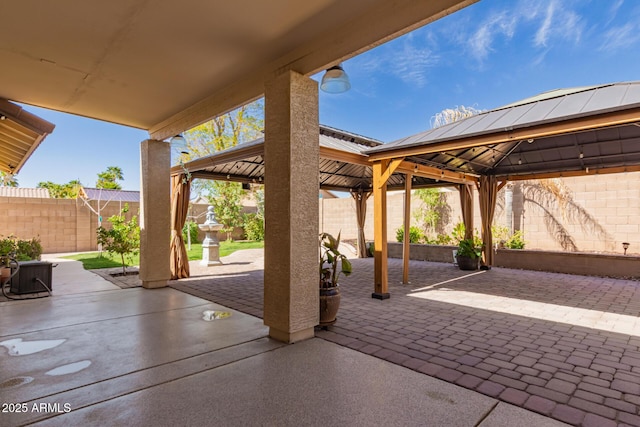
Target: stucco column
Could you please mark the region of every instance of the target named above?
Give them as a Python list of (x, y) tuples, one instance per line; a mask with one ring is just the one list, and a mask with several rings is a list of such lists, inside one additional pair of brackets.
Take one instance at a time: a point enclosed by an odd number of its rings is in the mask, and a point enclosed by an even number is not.
[(319, 136), (318, 109), (318, 86), (315, 81), (289, 70), (265, 84), (265, 251), (264, 294), (264, 323), (268, 326), (271, 338), (290, 343), (314, 337), (314, 327), (319, 323), (319, 254), (318, 250)]
[(140, 214), (140, 268), (139, 273), (143, 288), (150, 288), (166, 287), (170, 276), (170, 247), (171, 213), (170, 190), (170, 145), (166, 142), (155, 140), (146, 140), (141, 143), (141, 191)]

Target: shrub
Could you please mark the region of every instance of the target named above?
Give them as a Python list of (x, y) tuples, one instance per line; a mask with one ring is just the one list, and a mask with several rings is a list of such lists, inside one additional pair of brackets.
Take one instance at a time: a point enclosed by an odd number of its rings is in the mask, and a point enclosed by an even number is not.
[(244, 224), (243, 226), (246, 237), (248, 240), (259, 241), (263, 241), (265, 232), (264, 229), (264, 219), (260, 215), (253, 213), (244, 215)]
[(199, 232), (198, 224), (192, 221), (186, 221), (184, 226), (182, 230), (183, 239), (184, 243), (189, 241), (188, 237), (188, 233), (190, 233), (191, 239), (191, 243), (199, 243), (198, 236), (198, 230)]
[(126, 221), (125, 215), (129, 208), (126, 203), (119, 215), (113, 215), (107, 219), (112, 224), (112, 229), (107, 229), (101, 226), (97, 228), (98, 241), (110, 255), (116, 254), (120, 255), (123, 269), (123, 274), (126, 274), (126, 259), (132, 262), (133, 255), (137, 255), (140, 245), (140, 229), (137, 222), (137, 217), (133, 216), (130, 221)]
[(14, 257), (18, 261), (36, 260), (39, 259), (43, 251), (39, 237), (37, 237), (27, 240), (19, 239), (12, 235), (8, 236), (8, 237), (0, 239), (0, 260), (4, 265), (8, 265), (10, 258)]
[[(423, 234), (419, 228), (415, 226), (411, 226), (409, 230), (409, 243), (418, 243), (424, 238)], [(404, 225), (396, 230), (396, 238), (398, 242), (404, 242)]]
[(523, 236), (523, 232), (520, 230), (518, 230), (507, 240), (506, 245), (508, 248), (513, 249), (524, 249), (525, 245), (524, 237)]

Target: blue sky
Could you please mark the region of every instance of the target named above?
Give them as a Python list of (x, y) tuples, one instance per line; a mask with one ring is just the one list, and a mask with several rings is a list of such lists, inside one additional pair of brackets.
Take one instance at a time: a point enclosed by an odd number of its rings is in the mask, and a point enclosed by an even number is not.
[[(443, 109), (462, 105), (488, 110), (553, 89), (626, 81), (640, 80), (640, 2), (633, 0), (483, 0), (478, 3), (345, 62), (344, 67), (351, 79), (352, 89), (345, 94), (335, 95), (320, 93), (320, 121), (325, 124), (388, 142), (428, 129), (432, 117)], [(34, 187), (40, 180), (64, 183), (77, 178), (86, 186), (94, 186), (98, 173), (113, 165), (124, 169), (124, 189), (139, 190), (139, 143), (147, 137), (147, 132), (32, 107), (24, 106), (30, 111), (56, 124), (56, 129), (39, 147), (17, 176), (21, 187)]]

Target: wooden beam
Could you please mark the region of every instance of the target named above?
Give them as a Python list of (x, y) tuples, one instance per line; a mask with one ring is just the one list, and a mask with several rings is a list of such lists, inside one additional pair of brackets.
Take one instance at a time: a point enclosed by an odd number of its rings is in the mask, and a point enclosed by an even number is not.
[(402, 163), (403, 159), (393, 159), (388, 162), (387, 161), (387, 165), (382, 172), (381, 179), (381, 183), (386, 184), (388, 180), (391, 176), (397, 169), (400, 165)]
[(420, 165), (407, 161), (403, 161), (397, 169), (397, 172), (433, 179), (449, 183), (464, 184), (470, 184), (478, 182), (478, 178), (474, 175), (451, 171), (428, 166)]
[(630, 166), (626, 166), (595, 169), (589, 167), (589, 171), (585, 170), (565, 171), (561, 172), (543, 173), (536, 173), (521, 175), (510, 175), (498, 176), (498, 179), (504, 179), (510, 181), (516, 181), (540, 179), (547, 179), (569, 177), (592, 176), (603, 174), (609, 174), (631, 172), (636, 172), (640, 171), (640, 165), (634, 165)]
[(640, 121), (640, 107), (637, 108), (562, 121), (550, 123), (544, 123), (520, 129), (508, 129), (498, 131), (488, 134), (437, 142), (432, 142), (422, 145), (414, 145), (410, 147), (403, 147), (370, 154), (370, 161), (420, 155), (501, 143), (513, 141), (541, 138), (562, 134), (573, 133), (600, 128), (629, 124)]
[(387, 253), (387, 219), (386, 198), (387, 196), (386, 181), (383, 181), (383, 174), (389, 166), (390, 160), (383, 160), (373, 164), (373, 186), (374, 208), (374, 292), (371, 298), (382, 299), (388, 299), (390, 296), (388, 292), (388, 276)]
[(368, 160), (368, 156), (361, 154), (354, 153), (321, 146), (320, 149), (320, 154), (319, 156), (321, 160), (330, 160), (342, 162), (352, 164), (366, 166), (370, 166), (371, 164)]
[(402, 284), (409, 284), (408, 276), (409, 272), (410, 244), (410, 230), (411, 196), (412, 174), (405, 174), (405, 186), (404, 209), (404, 223), (403, 246), (403, 277)]

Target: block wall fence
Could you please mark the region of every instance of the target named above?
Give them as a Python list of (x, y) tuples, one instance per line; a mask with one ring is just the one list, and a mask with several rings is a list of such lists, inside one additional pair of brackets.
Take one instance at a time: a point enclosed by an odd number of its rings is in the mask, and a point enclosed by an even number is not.
[[(561, 179), (573, 202), (562, 211), (559, 205), (552, 212), (556, 219), (572, 237), (579, 251), (610, 253), (622, 253), (622, 242), (631, 243), (627, 253), (640, 254), (640, 172), (596, 176)], [(0, 197), (0, 236), (15, 235), (26, 240), (39, 235), (46, 253), (85, 251), (97, 249), (96, 232), (98, 217), (81, 200), (24, 198), (18, 197)], [(561, 245), (555, 240), (544, 211), (539, 206), (533, 191), (516, 183), (513, 189), (513, 215), (508, 218), (505, 206), (505, 188), (500, 192), (493, 224), (505, 226), (511, 223), (513, 229), (523, 231), (527, 249), (554, 250), (563, 250)], [(322, 198), (319, 204), (319, 230), (336, 234), (340, 232), (343, 239), (357, 239), (355, 204), (351, 197), (339, 198)], [(403, 192), (388, 193), (388, 241), (396, 241), (396, 229), (402, 226), (404, 197)], [(462, 221), (457, 189), (443, 189), (449, 208), (448, 220), (442, 225), (445, 232), (450, 232), (455, 224)], [(373, 239), (373, 197), (368, 199), (365, 232), (368, 241)], [(119, 213), (122, 204), (112, 201), (105, 207), (103, 202), (101, 213), (105, 226), (107, 217)], [(480, 230), (478, 195), (476, 190), (474, 205), (474, 227)], [(191, 214), (197, 216), (206, 211), (206, 205), (194, 205)], [(129, 203), (129, 216), (138, 215), (139, 203)], [(413, 194), (411, 203), (412, 211), (419, 209), (422, 202)], [(234, 232), (234, 239), (240, 239), (242, 230)], [(412, 214), (412, 225), (419, 225)], [(96, 202), (91, 202), (93, 208), (97, 210)], [(204, 222), (203, 215), (196, 222)], [(247, 209), (255, 211), (255, 207)]]

